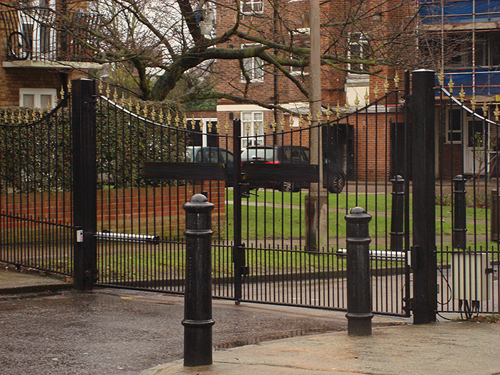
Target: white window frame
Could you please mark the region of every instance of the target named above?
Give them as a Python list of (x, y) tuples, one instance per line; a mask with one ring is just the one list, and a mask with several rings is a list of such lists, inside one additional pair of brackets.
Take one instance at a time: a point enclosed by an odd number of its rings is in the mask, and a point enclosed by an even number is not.
[[(309, 66), (299, 68), (297, 67), (291, 66), (290, 69), (291, 75), (309, 75)], [(295, 31), (292, 33), (295, 35), (309, 35), (310, 37), (310, 28), (302, 28)], [(307, 47), (305, 48), (310, 47), (310, 38), (309, 41), (309, 46), (305, 46)], [(294, 59), (294, 56), (292, 54), (291, 59)]]
[[(208, 144), (207, 137), (209, 134), (209, 129), (208, 127), (210, 123), (210, 128), (214, 122), (216, 125), (218, 120), (217, 118), (210, 118), (192, 117), (194, 118), (189, 118), (185, 119), (189, 122), (190, 121), (194, 122), (199, 121), (201, 126), (202, 140), (202, 146), (200, 147), (207, 147)], [(211, 132), (210, 135), (214, 135)]]
[(264, 145), (264, 112), (260, 111), (242, 111), (240, 115), (241, 115), (241, 121), (242, 147), (246, 147), (252, 145)]
[[(242, 0), (241, 3), (241, 13), (247, 15), (258, 14), (262, 14), (264, 11), (264, 1), (262, 0)], [(250, 10), (245, 10), (246, 5), (250, 7)]]
[[(243, 67), (245, 67), (245, 63), (250, 61), (251, 65), (251, 69), (245, 72), (250, 78), (250, 82), (264, 82), (264, 75), (265, 73), (263, 67), (264, 61), (258, 57), (251, 57), (243, 60)], [(241, 47), (242, 49), (258, 45), (256, 44), (242, 44)], [(241, 78), (241, 82), (244, 83), (246, 82), (245, 76), (242, 71)], [(257, 76), (256, 71), (261, 71), (260, 77), (254, 78)]]
[(56, 106), (57, 93), (56, 89), (52, 88), (20, 88), (19, 91), (19, 107), (25, 107), (24, 99), (24, 95), (34, 95), (34, 108), (39, 108), (46, 109), (48, 108), (42, 108), (41, 103), (41, 95), (51, 95), (51, 107), (48, 109), (52, 109)]
[[(347, 55), (348, 59), (351, 59), (352, 51), (351, 53), (352, 46), (359, 46), (359, 58), (364, 60), (365, 54), (365, 50), (367, 50), (368, 45), (368, 41), (366, 37), (363, 33), (359, 32), (354, 32), (349, 34), (348, 41), (348, 51)], [(365, 73), (364, 66), (363, 64), (359, 64), (359, 70), (354, 71), (359, 74)], [(352, 67), (350, 63), (348, 64), (348, 68), (350, 71)], [(354, 74), (352, 71), (350, 74)]]

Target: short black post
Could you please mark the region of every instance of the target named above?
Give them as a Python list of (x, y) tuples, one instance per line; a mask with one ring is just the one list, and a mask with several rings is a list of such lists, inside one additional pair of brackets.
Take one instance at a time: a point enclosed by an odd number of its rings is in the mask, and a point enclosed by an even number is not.
[(371, 321), (373, 316), (372, 310), (371, 289), (369, 254), (369, 244), (371, 240), (369, 237), (369, 230), (368, 226), (371, 219), (371, 215), (367, 214), (366, 210), (360, 207), (354, 207), (345, 218), (347, 225), (347, 302), (348, 335), (367, 336), (372, 334), (372, 325)]
[(452, 241), (454, 249), (460, 249), (465, 250), (466, 246), (466, 234), (467, 230), (466, 225), (466, 192), (465, 185), (466, 179), (461, 175), (457, 175), (454, 179), (454, 209), (453, 232), (453, 236)]
[(391, 225), (390, 240), (390, 250), (395, 251), (403, 251), (404, 231), (404, 180), (401, 175), (396, 175), (394, 179), (389, 180), (393, 183), (392, 200)]
[(184, 366), (203, 366), (212, 364), (212, 326), (214, 322), (212, 318), (211, 263), (211, 239), (212, 235), (211, 224), (211, 215), (214, 205), (208, 202), (207, 198), (201, 194), (196, 194), (183, 206), (186, 213), (186, 282), (184, 319), (182, 323), (184, 327)]

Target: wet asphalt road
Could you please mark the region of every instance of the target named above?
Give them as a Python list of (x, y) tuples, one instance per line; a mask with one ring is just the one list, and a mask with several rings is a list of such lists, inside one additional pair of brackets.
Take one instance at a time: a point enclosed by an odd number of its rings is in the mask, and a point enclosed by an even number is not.
[[(53, 375), (88, 374), (96, 375), (119, 374), (137, 374), (148, 368), (182, 358), (183, 354), (183, 298), (178, 296), (116, 289), (98, 289), (90, 293), (67, 291), (55, 294), (0, 296), (0, 375), (16, 374)], [(213, 317), (216, 322), (213, 328), (213, 343), (216, 349), (251, 344), (267, 340), (329, 331), (345, 330), (347, 324), (344, 313), (318, 310), (251, 304), (236, 305), (231, 301), (214, 300), (213, 305)]]

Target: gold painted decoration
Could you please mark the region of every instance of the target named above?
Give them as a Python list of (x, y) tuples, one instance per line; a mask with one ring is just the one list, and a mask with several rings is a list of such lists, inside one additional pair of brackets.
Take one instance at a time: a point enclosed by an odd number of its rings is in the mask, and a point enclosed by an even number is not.
[(442, 69), (438, 75), (439, 86), (440, 85), (442, 88), (444, 85), (444, 78), (445, 78), (443, 70)]
[(475, 112), (476, 106), (476, 102), (477, 104), (476, 100), (475, 95), (474, 95), (471, 100), (470, 103), (471, 101), (471, 108), (473, 112)]
[(485, 101), (483, 104), (482, 108), (483, 112), (483, 117), (488, 118), (488, 114), (489, 110), (488, 103)]
[(498, 123), (500, 115), (500, 111), (497, 103), (495, 106), (494, 114), (496, 123), (497, 121)]
[(393, 81), (394, 79), (395, 89), (397, 90), (399, 89), (399, 85), (400, 79), (398, 73), (399, 72), (396, 72)]
[(461, 103), (463, 104), (465, 99), (465, 95), (466, 95), (464, 90), (463, 87), (463, 83), (461, 86), (461, 89), (459, 93)]
[(453, 92), (454, 83), (451, 74), (450, 76), (450, 80), (449, 78), (448, 86), (450, 94), (454, 93)]

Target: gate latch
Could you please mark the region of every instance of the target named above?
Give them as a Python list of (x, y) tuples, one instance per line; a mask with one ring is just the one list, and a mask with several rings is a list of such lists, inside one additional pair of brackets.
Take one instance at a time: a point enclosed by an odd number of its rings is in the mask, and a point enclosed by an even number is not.
[(76, 242), (79, 243), (83, 243), (83, 230), (77, 230), (76, 233)]

